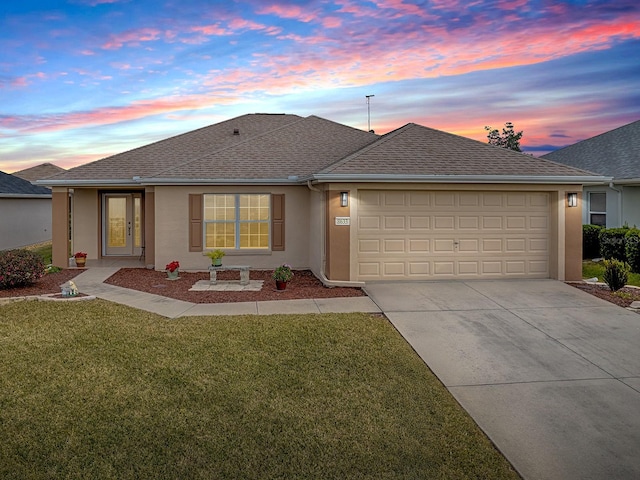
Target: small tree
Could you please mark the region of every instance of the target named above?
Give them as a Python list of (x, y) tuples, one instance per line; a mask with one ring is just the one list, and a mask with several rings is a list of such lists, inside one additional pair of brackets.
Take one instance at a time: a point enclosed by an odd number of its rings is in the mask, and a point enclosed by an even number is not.
[(510, 122), (506, 122), (501, 134), (498, 129), (494, 129), (489, 126), (484, 126), (485, 130), (489, 132), (487, 136), (488, 140), (488, 144), (521, 152), (520, 145), (520, 140), (523, 135), (523, 131), (515, 132), (513, 124)]

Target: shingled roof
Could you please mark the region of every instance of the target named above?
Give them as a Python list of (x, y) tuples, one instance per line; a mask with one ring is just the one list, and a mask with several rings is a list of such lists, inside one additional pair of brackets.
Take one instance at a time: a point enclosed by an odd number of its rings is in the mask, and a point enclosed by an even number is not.
[(284, 114), (248, 114), (182, 134), (70, 169), (66, 172), (56, 176), (56, 181), (73, 180), (108, 180), (112, 182), (122, 179), (130, 181), (134, 177), (152, 177), (165, 170), (187, 163), (204, 156), (265, 133), (300, 120), (300, 116)]
[(571, 167), (499, 147), (492, 146), (468, 138), (410, 123), (385, 135), (374, 143), (318, 172), (316, 178), (335, 178), (361, 176), (370, 179), (376, 176), (388, 178), (413, 177), (425, 179), (429, 177), (436, 179), (440, 177), (478, 178), (485, 177), (520, 177), (532, 179), (537, 178), (588, 177), (594, 174)]
[(334, 181), (461, 182), (583, 183), (587, 181), (602, 181), (603, 177), (575, 168), (490, 145), (441, 131), (410, 123), (381, 137), (374, 134), (315, 116), (301, 117), (296, 115), (248, 114), (71, 169), (39, 184), (47, 185), (106, 185), (231, 184), (304, 183), (309, 180)]
[(165, 171), (155, 176), (154, 180), (167, 179), (210, 179), (235, 181), (250, 180), (288, 180), (305, 178), (313, 173), (375, 141), (379, 136), (315, 116), (309, 116), (238, 143), (203, 156), (195, 160)]
[(39, 197), (46, 196), (50, 197), (51, 193), (49, 189), (41, 186), (37, 186), (32, 184), (28, 181), (13, 175), (0, 171), (0, 197)]
[(31, 182), (52, 177), (67, 170), (50, 163), (42, 163), (42, 164), (15, 172), (11, 173), (15, 176), (19, 177), (23, 179)]
[(640, 120), (631, 123), (544, 155), (543, 158), (564, 164), (591, 171), (618, 179), (640, 179)]

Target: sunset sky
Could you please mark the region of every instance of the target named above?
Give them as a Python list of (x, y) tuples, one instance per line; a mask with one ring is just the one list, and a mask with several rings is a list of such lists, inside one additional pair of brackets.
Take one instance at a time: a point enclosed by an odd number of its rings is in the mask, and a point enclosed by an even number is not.
[(265, 112), (315, 115), (367, 130), (366, 94), (371, 97), (371, 128), (381, 134), (411, 122), (486, 141), (485, 124), (499, 129), (509, 120), (523, 133), (523, 150), (538, 155), (640, 119), (640, 2), (636, 0), (598, 1), (486, 0), (325, 0), (309, 1), (265, 0), (215, 1), (191, 0), (3, 0), (0, 6), (0, 170), (8, 173), (48, 162), (67, 168), (247, 113)]

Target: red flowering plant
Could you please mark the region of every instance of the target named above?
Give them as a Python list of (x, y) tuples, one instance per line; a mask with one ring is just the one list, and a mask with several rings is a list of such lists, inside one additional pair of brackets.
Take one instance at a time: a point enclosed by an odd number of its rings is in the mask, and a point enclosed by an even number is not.
[(180, 266), (179, 262), (174, 260), (175, 261), (173, 261), (169, 263), (165, 266), (165, 270), (170, 271), (168, 272), (173, 272), (179, 268)]
[(86, 258), (88, 253), (79, 251), (80, 252), (76, 252), (73, 256), (75, 258)]

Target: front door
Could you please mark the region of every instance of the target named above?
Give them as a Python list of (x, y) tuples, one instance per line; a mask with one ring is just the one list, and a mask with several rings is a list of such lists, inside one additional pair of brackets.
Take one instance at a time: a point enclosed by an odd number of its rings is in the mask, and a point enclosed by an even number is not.
[(142, 215), (141, 194), (114, 194), (104, 194), (104, 240), (103, 254), (107, 256), (113, 255), (124, 256), (137, 256), (141, 254), (142, 244)]

